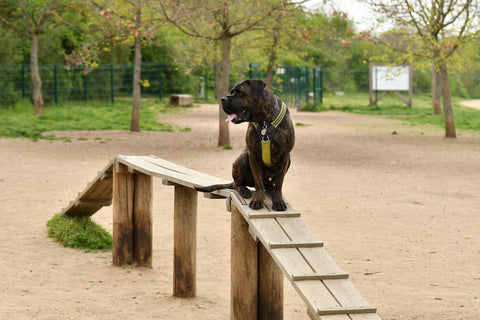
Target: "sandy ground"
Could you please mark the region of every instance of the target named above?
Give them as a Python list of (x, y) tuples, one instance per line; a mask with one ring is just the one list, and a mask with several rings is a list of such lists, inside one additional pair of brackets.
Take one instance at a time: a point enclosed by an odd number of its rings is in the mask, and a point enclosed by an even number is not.
[[(353, 283), (384, 319), (480, 320), (480, 137), (460, 133), (457, 140), (443, 140), (443, 129), (405, 124), (398, 120), (338, 113), (298, 113), (291, 109), (293, 121), (305, 125), (296, 127), (296, 145), (292, 154), (293, 164), (285, 180), (284, 194), (319, 240), (323, 240), (328, 251), (343, 270), (349, 272)], [(230, 219), (223, 200), (209, 200), (199, 196), (197, 271), (197, 298), (179, 299), (172, 297), (172, 277), (173, 189), (154, 180), (154, 245), (153, 268), (116, 268), (111, 265), (111, 253), (88, 253), (63, 247), (47, 237), (46, 221), (68, 204), (115, 155), (154, 155), (190, 168), (230, 180), (231, 163), (243, 148), (245, 125), (230, 126), (233, 151), (216, 148), (218, 107), (209, 105), (191, 109), (186, 114), (161, 116), (160, 120), (191, 128), (191, 132), (62, 132), (57, 135), (72, 137), (72, 142), (0, 139), (0, 272), (0, 319), (229, 319), (230, 235)], [(305, 305), (287, 280), (285, 286), (285, 319), (308, 319)], [(106, 207), (92, 217), (108, 230), (112, 230), (112, 207)]]

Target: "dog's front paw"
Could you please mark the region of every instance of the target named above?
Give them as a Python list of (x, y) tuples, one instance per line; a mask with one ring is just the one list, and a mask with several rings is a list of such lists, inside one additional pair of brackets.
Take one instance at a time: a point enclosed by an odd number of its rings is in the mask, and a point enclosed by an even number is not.
[(287, 207), (284, 201), (283, 200), (279, 200), (277, 201), (273, 201), (272, 208), (273, 206), (273, 210), (278, 211), (286, 211)]
[(249, 207), (254, 210), (257, 210), (262, 209), (264, 205), (264, 201), (258, 201), (254, 199), (250, 202)]
[(251, 191), (246, 187), (242, 187), (237, 190), (241, 197), (244, 197), (242, 198), (247, 199), (251, 197)]

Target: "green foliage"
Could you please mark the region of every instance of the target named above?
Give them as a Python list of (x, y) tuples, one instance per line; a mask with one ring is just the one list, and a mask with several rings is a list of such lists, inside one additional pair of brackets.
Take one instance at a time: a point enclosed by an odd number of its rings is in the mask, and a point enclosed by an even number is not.
[[(70, 103), (63, 105), (45, 107), (43, 115), (37, 116), (33, 116), (33, 107), (28, 101), (22, 101), (16, 104), (15, 107), (8, 109), (0, 109), (0, 136), (4, 137), (21, 138), (28, 138), (33, 140), (44, 139), (62, 139), (57, 137), (49, 135), (44, 135), (45, 132), (52, 131), (95, 130), (129, 130), (131, 118), (131, 99), (117, 99), (116, 104), (95, 102), (87, 104), (81, 103)], [(184, 108), (168, 108), (166, 101), (152, 100), (146, 100), (142, 102), (140, 126), (141, 130), (150, 131), (173, 131), (178, 129), (169, 124), (158, 122), (158, 115), (164, 113), (174, 113), (183, 112)]]
[(47, 222), (48, 235), (52, 238), (64, 245), (64, 247), (69, 247), (79, 249), (83, 249), (87, 251), (95, 250), (108, 251), (112, 249), (112, 236), (103, 228), (88, 217), (72, 217), (57, 214)]

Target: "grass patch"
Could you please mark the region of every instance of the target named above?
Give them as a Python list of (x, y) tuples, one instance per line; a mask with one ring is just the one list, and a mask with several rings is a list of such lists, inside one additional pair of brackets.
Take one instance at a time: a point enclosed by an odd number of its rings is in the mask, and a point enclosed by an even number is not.
[[(53, 140), (62, 139), (51, 135), (44, 135), (45, 132), (54, 131), (99, 130), (129, 130), (131, 118), (132, 99), (119, 99), (115, 104), (104, 102), (91, 102), (87, 104), (82, 102), (71, 102), (64, 104), (44, 107), (44, 115), (33, 116), (33, 105), (26, 100), (20, 102), (11, 108), (0, 108), (0, 137), (25, 138), (34, 140), (43, 139)], [(140, 120), (140, 129), (146, 131), (174, 131), (175, 129), (171, 124), (158, 122), (158, 114), (185, 112), (185, 108), (169, 108), (167, 102), (162, 100), (142, 100)]]
[[(379, 116), (403, 120), (413, 125), (432, 125), (443, 128), (445, 124), (444, 119), (444, 115), (434, 115), (431, 105), (431, 99), (428, 95), (424, 94), (413, 95), (412, 104), (412, 108), (407, 107), (395, 94), (390, 93), (383, 97), (377, 104), (377, 106), (369, 106), (369, 97), (368, 93), (347, 93), (343, 96), (338, 96), (331, 94), (325, 94), (322, 105), (318, 105), (315, 107), (307, 105), (307, 108), (302, 108), (302, 111), (336, 111)], [(464, 107), (459, 104), (463, 99), (452, 97), (453, 110), (456, 129), (463, 131), (469, 131), (480, 132), (480, 110)]]
[(72, 217), (57, 214), (47, 222), (48, 231), (48, 235), (57, 241), (64, 245), (64, 247), (69, 247), (78, 249), (82, 249), (86, 251), (97, 251), (95, 250), (107, 251), (112, 250), (112, 236), (102, 227), (90, 219), (90, 217)]

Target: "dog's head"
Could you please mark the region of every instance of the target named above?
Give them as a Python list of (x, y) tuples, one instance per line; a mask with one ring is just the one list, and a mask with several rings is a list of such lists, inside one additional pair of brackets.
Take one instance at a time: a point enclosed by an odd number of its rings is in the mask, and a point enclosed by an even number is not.
[(230, 92), (230, 95), (226, 96), (221, 99), (222, 108), (228, 116), (225, 122), (232, 122), (236, 124), (244, 122), (249, 122), (253, 121), (258, 122), (265, 120), (267, 117), (271, 107), (265, 96), (268, 95), (267, 89), (264, 81), (252, 79), (236, 83)]

